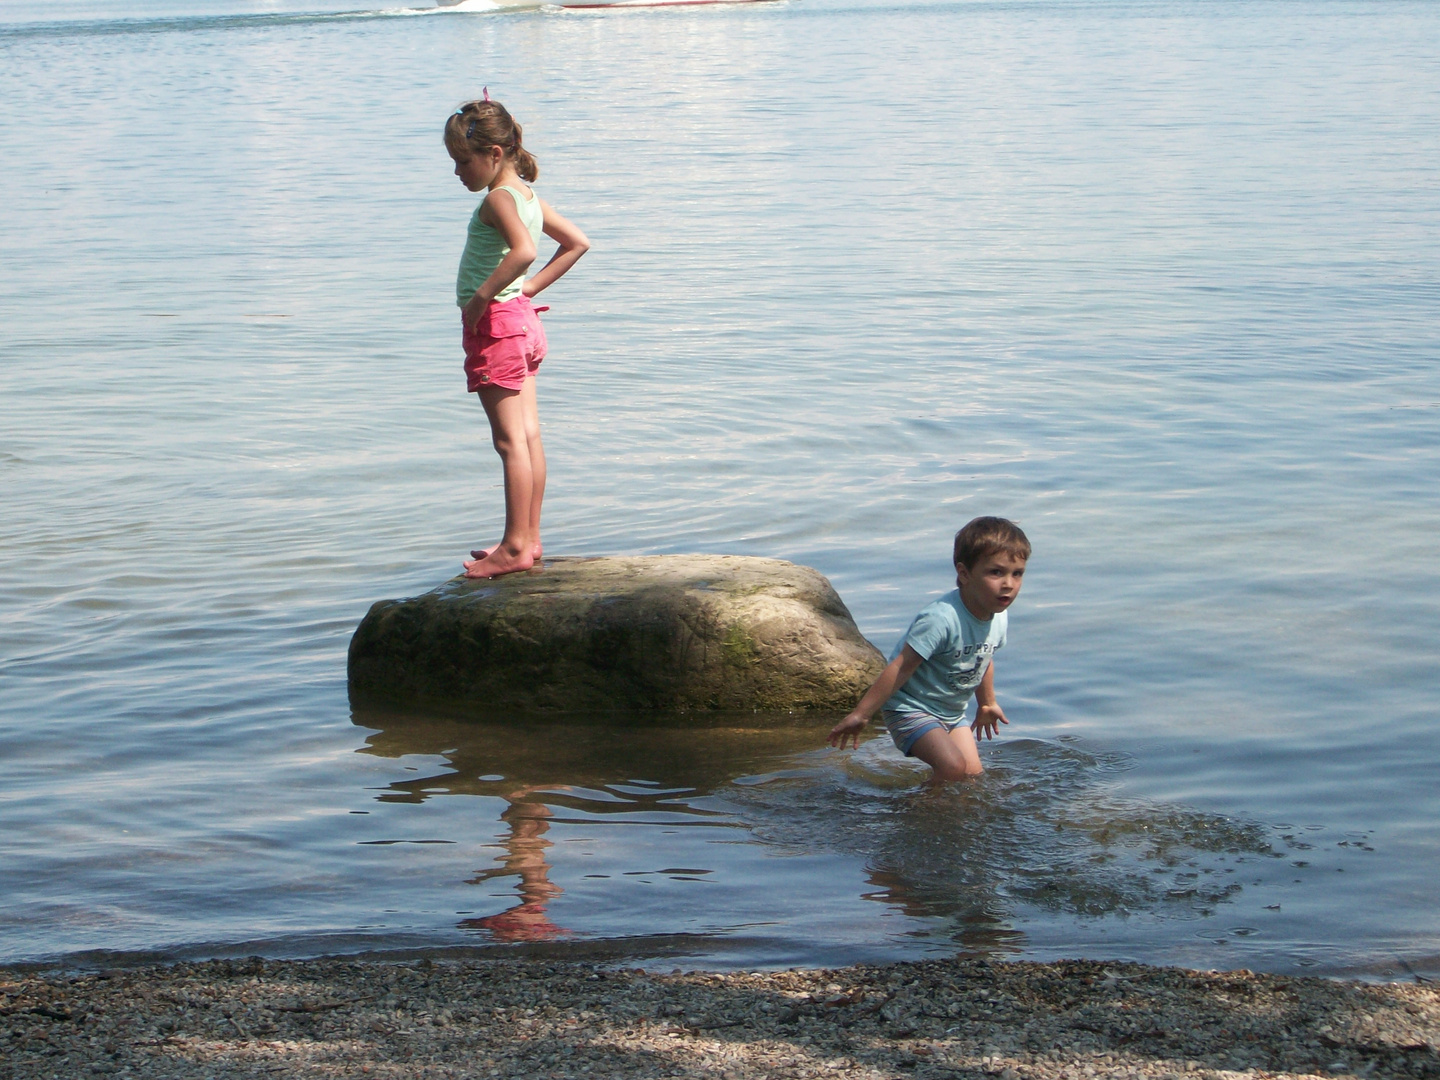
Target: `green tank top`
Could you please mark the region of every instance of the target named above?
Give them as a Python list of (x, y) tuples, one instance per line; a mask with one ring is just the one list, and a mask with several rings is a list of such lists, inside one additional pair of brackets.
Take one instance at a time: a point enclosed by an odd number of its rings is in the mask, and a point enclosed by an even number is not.
[[(469, 224), (466, 244), (461, 258), (457, 278), (457, 304), (462, 307), (472, 299), (479, 288), (511, 250), (500, 232), (485, 224), (480, 217), (481, 206), (477, 206)], [(533, 193), (528, 200), (517, 188), (506, 185), (498, 189), (509, 192), (515, 201), (521, 222), (526, 226), (537, 249), (542, 232), (543, 214), (538, 196)], [(499, 303), (521, 294), (522, 273), (493, 299)]]

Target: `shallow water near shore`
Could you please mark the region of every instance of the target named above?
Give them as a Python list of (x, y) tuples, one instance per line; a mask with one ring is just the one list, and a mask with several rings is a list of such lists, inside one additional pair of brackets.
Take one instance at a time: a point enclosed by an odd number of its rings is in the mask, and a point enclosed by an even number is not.
[[(792, 966), (975, 952), (1398, 977), (1440, 970), (1440, 688), (1433, 648), (1440, 617), (1440, 208), (1432, 184), (1440, 127), (1440, 10), (1423, 3), (795, 3), (627, 13), (309, 12), (295, 5), (1, 3), (0, 318), (0, 961), (483, 947), (579, 949), (618, 938), (687, 966)], [(596, 248), (551, 294), (540, 396), (551, 469), (546, 545), (554, 555), (714, 551), (788, 558), (826, 573), (871, 639), (887, 651), (920, 605), (950, 587), (949, 537), (975, 513), (1014, 516), (1036, 549), (996, 672), (1010, 724), (975, 785), (930, 790), (882, 735), (848, 755), (822, 748), (831, 718), (662, 717), (636, 727), (593, 716), (516, 725), (350, 707), (344, 648), (371, 601), (430, 589), (499, 529), (499, 474), (477, 403), (463, 395), (452, 277), (472, 199), (452, 176), (437, 133), (446, 111), (485, 85), (513, 109), (542, 165), (540, 192), (587, 230)]]

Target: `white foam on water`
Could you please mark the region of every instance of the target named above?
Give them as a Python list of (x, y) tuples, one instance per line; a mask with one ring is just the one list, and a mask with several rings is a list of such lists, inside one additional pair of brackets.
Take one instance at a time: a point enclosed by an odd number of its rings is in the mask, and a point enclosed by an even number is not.
[(378, 14), (386, 16), (420, 16), (442, 14), (487, 14), (510, 9), (540, 6), (539, 4), (530, 4), (498, 3), (493, 0), (463, 0), (457, 4), (442, 4), (431, 7), (382, 9)]

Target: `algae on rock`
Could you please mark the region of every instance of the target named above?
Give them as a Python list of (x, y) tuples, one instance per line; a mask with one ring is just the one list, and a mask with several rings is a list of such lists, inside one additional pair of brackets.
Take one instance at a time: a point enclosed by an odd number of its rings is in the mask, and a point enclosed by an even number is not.
[(536, 570), (491, 580), (455, 579), (419, 597), (375, 603), (356, 631), (349, 650), (349, 682), (353, 695), (395, 701), (463, 702), (489, 713), (708, 709), (783, 711), (849, 710), (884, 665), (880, 653), (861, 636), (847, 609), (827, 580), (813, 569), (777, 560), (738, 556), (675, 555), (663, 556), (546, 559)]

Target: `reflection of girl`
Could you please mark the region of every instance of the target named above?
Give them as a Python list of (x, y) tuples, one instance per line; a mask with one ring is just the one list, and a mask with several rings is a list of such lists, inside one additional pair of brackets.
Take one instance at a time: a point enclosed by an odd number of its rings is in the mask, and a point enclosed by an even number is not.
[(461, 927), (488, 929), (497, 941), (527, 941), (548, 940), (570, 932), (549, 921), (545, 904), (564, 890), (548, 880), (549, 865), (544, 854), (552, 843), (542, 838), (549, 829), (550, 809), (541, 802), (522, 801), (538, 789), (524, 788), (506, 796), (509, 806), (500, 819), (510, 825), (511, 833), (505, 844), (507, 854), (499, 867), (484, 871), (470, 881), (474, 885), (498, 876), (519, 875), (521, 903), (496, 915), (461, 921)]
[[(465, 565), (466, 577), (486, 578), (529, 569), (541, 555), (540, 518), (546, 473), (538, 416), (534, 376), (546, 352), (545, 335), (530, 299), (564, 274), (590, 247), (584, 234), (547, 204), (526, 184), (538, 178), (538, 165), (522, 144), (522, 129), (501, 104), (488, 99), (466, 103), (447, 119), (444, 142), (455, 164), (455, 174), (471, 192), (488, 191), (472, 217), (457, 280), (457, 300), (461, 307), (468, 391), (478, 393), (490, 424), (493, 444), (502, 461), (506, 508), (504, 536), (496, 547), (475, 551)], [(543, 268), (528, 279), (523, 276), (535, 258), (541, 232), (558, 242), (560, 248)]]

